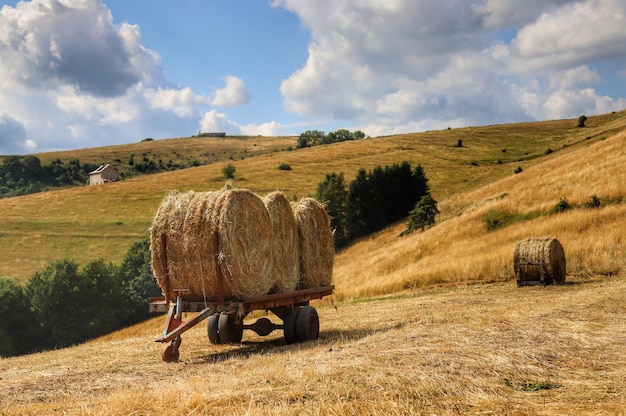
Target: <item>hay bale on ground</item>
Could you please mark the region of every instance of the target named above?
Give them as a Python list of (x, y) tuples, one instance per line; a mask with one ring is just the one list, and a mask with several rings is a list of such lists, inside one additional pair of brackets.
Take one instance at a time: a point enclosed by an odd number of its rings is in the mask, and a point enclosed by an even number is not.
[(229, 284), (234, 296), (241, 299), (267, 294), (273, 286), (274, 280), (272, 274), (274, 263), (272, 248), (270, 244), (272, 228), (268, 211), (260, 197), (248, 190), (234, 189), (222, 192), (217, 201), (213, 217), (213, 221), (218, 232), (219, 240), (218, 255), (220, 267), (224, 278)]
[[(153, 272), (161, 289), (165, 292), (166, 269), (162, 262), (163, 250), (161, 236), (165, 234), (170, 285), (170, 295), (173, 300), (177, 295), (176, 289), (185, 291), (178, 292), (184, 300), (218, 300), (219, 291), (215, 260), (217, 252), (215, 236), (216, 229), (212, 222), (217, 201), (222, 191), (206, 192), (192, 192), (181, 193), (174, 191), (166, 196), (157, 211), (151, 229), (151, 259)], [(233, 296), (227, 281), (222, 282), (223, 293), (226, 298)]]
[(271, 243), (274, 260), (273, 279), (274, 283), (273, 288), (276, 292), (280, 293), (292, 291), (297, 288), (299, 280), (299, 240), (298, 227), (290, 204), (282, 192), (276, 191), (267, 195), (263, 200), (269, 214), (272, 231), (270, 245)]
[(304, 288), (311, 288), (329, 285), (331, 281), (334, 256), (334, 240), (329, 217), (322, 204), (311, 198), (305, 198), (292, 206), (296, 222), (298, 226), (300, 255), (300, 285)]
[(544, 280), (545, 284), (564, 283), (566, 275), (566, 260), (563, 248), (559, 241), (555, 238), (547, 236), (546, 237), (530, 238), (518, 242), (514, 250), (514, 269), (516, 274), (520, 269), (520, 281), (540, 281), (540, 266), (525, 266), (524, 263), (538, 263), (543, 265), (544, 271)]

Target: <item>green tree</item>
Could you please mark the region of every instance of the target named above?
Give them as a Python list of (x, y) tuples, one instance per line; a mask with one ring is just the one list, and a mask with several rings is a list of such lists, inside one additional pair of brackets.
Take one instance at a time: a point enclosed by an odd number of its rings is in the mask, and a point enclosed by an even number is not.
[(124, 288), (125, 300), (120, 303), (118, 310), (125, 324), (133, 324), (148, 318), (148, 297), (161, 296), (161, 290), (152, 274), (151, 263), (150, 243), (149, 238), (145, 238), (141, 241), (133, 244), (127, 252), (123, 260), (117, 270), (117, 281), (120, 286)]
[(350, 240), (352, 240), (367, 235), (369, 232), (366, 216), (371, 199), (372, 193), (369, 187), (369, 182), (367, 173), (365, 169), (360, 169), (357, 174), (356, 178), (349, 185), (348, 215), (349, 233)]
[(94, 318), (94, 302), (98, 294), (94, 282), (84, 278), (79, 274), (77, 265), (72, 259), (62, 259), (54, 262), (43, 270), (33, 276), (26, 287), (27, 294), (31, 300), (33, 315), (39, 325), (37, 329), (46, 347), (63, 347), (84, 341), (93, 335), (89, 324)]
[(85, 320), (84, 325), (88, 328), (87, 337), (91, 338), (111, 332), (123, 326), (118, 310), (124, 302), (126, 295), (123, 287), (116, 278), (116, 268), (111, 264), (106, 264), (102, 258), (90, 261), (82, 267), (79, 274), (81, 282), (85, 288), (91, 291), (93, 297), (89, 305), (84, 308)]
[(317, 199), (325, 203), (327, 212), (331, 218), (331, 226), (334, 231), (335, 247), (341, 247), (348, 243), (349, 238), (348, 217), (348, 209), (349, 195), (343, 172), (338, 174), (334, 173), (326, 174), (325, 180), (318, 185), (317, 192)]
[(0, 278), (0, 315), (3, 319), (0, 319), (0, 356), (11, 356), (31, 352), (35, 350), (35, 328), (28, 298), (21, 287), (8, 278)]
[(322, 144), (324, 140), (326, 135), (323, 131), (315, 130), (308, 130), (300, 134), (297, 144), (297, 149), (309, 147), (318, 145)]
[(345, 129), (339, 129), (334, 132), (330, 132), (324, 139), (323, 144), (328, 144), (350, 140), (354, 140), (354, 136), (349, 130)]
[(25, 175), (33, 179), (40, 179), (42, 175), (42, 167), (40, 159), (32, 155), (28, 155), (23, 158), (21, 162)]
[(365, 133), (359, 130), (358, 130), (353, 133), (354, 140), (360, 140), (366, 138)]
[(402, 234), (407, 234), (412, 232), (417, 229), (424, 231), (426, 227), (435, 224), (435, 216), (440, 213), (437, 207), (437, 202), (429, 195), (424, 195), (416, 205), (414, 209), (410, 211), (407, 226), (407, 230)]
[(585, 127), (585, 124), (588, 118), (584, 115), (580, 115), (578, 119), (578, 127), (581, 128)]

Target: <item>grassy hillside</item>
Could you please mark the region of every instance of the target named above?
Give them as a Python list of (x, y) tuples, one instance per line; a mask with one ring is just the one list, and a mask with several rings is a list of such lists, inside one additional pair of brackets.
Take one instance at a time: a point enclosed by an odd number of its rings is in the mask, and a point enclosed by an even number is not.
[[(0, 275), (23, 282), (50, 262), (60, 258), (71, 257), (80, 263), (96, 258), (118, 262), (132, 243), (144, 237), (163, 196), (170, 190), (208, 190), (221, 188), (226, 182), (221, 172), (226, 163), (232, 163), (236, 168), (234, 186), (249, 188), (262, 195), (278, 189), (293, 198), (314, 194), (318, 183), (323, 180), (326, 173), (343, 171), (348, 181), (353, 179), (360, 168), (370, 169), (407, 160), (413, 165), (421, 164), (430, 180), (431, 189), (436, 199), (443, 203), (447, 198), (460, 192), (474, 189), (502, 178), (517, 176), (513, 173), (519, 166), (526, 170), (541, 161), (587, 148), (626, 126), (626, 111), (589, 118), (586, 128), (576, 128), (577, 120), (568, 120), (466, 128), (368, 139), (290, 151), (282, 151), (293, 138), (238, 138), (243, 153), (253, 153), (250, 149), (263, 148), (266, 154), (237, 160), (229, 158), (209, 165), (135, 178), (99, 187), (81, 187), (0, 200)], [(119, 155), (154, 148), (154, 153), (165, 154), (166, 150), (183, 154), (183, 149), (200, 149), (204, 152), (229, 154), (234, 149), (224, 150), (214, 146), (226, 146), (224, 139), (195, 138), (151, 141), (125, 146)], [(116, 147), (79, 150), (71, 154), (84, 162), (115, 158)], [(278, 170), (280, 163), (290, 164), (292, 170)], [(43, 161), (60, 155), (40, 155)], [(456, 147), (460, 139), (464, 146)]]
[(81, 149), (76, 150), (41, 153), (35, 155), (45, 164), (55, 159), (59, 159), (66, 163), (70, 158), (78, 158), (81, 163), (102, 164), (111, 164), (121, 176), (131, 176), (137, 174), (128, 163), (132, 155), (135, 163), (139, 163), (145, 158), (153, 162), (157, 165), (164, 165), (189, 167), (195, 165), (204, 165), (224, 161), (240, 160), (249, 157), (285, 150), (296, 147), (297, 137), (229, 136), (225, 138), (204, 137), (176, 138), (157, 140), (145, 140), (137, 143)]
[[(349, 178), (360, 168), (406, 160), (424, 165), (441, 212), (436, 227), (401, 238), (402, 223), (360, 241), (337, 254), (334, 271), (335, 296), (317, 303), (322, 328), (319, 341), (286, 346), (279, 331), (263, 339), (246, 330), (242, 344), (211, 346), (202, 324), (184, 334), (180, 362), (167, 365), (159, 360), (160, 345), (151, 341), (161, 332), (163, 316), (74, 348), (0, 360), (0, 414), (178, 414), (313, 415), (502, 414), (513, 415), (626, 414), (626, 238), (626, 113), (591, 118), (588, 129), (575, 129), (575, 121), (489, 127), (397, 136), (268, 155), (237, 161), (237, 184), (261, 193), (278, 188), (298, 197), (313, 192), (326, 171), (343, 170)], [(211, 189), (223, 185), (218, 166), (209, 166), (100, 186), (11, 199), (12, 215), (0, 206), (3, 223), (22, 228), (25, 245), (37, 229), (43, 242), (48, 238), (66, 246), (70, 240), (63, 233), (80, 233), (111, 246), (142, 235), (166, 189)], [(564, 244), (568, 273), (565, 285), (516, 288), (513, 275), (513, 248), (518, 239), (551, 234)], [(100, 200), (91, 219), (77, 208)], [(552, 209), (564, 197), (573, 209), (555, 214)], [(486, 219), (501, 218), (503, 226), (488, 232)], [(602, 202), (598, 208), (584, 206), (594, 195)], [(278, 163), (291, 163), (292, 171), (277, 171)], [(464, 147), (454, 148), (460, 137)], [(512, 174), (521, 164), (523, 172)]]
[[(451, 195), (440, 203), (439, 224), (423, 233), (414, 233), (407, 237), (397, 238), (405, 224), (400, 224), (355, 244), (337, 255), (334, 271), (334, 280), (340, 288), (339, 296), (354, 297), (369, 296), (434, 285), (453, 285), (481, 282), (507, 281), (514, 278), (512, 255), (516, 243), (523, 238), (551, 235), (561, 240), (566, 254), (568, 274), (579, 276), (603, 275), (608, 276), (624, 273), (626, 269), (626, 194), (626, 129), (606, 139), (554, 156), (550, 156), (519, 174), (510, 176), (472, 191)], [(498, 218), (510, 224), (494, 231), (488, 231), (486, 219)], [(564, 197), (573, 208), (557, 215), (551, 211)], [(594, 195), (603, 202), (599, 208), (592, 209), (585, 206)]]

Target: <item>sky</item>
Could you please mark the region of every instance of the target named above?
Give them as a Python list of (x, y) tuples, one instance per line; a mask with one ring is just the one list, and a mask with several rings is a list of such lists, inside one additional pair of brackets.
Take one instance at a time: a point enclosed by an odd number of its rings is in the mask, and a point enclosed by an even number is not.
[(626, 0), (307, 0), (56, 0), (0, 1), (0, 155), (77, 149), (136, 142), (149, 138), (187, 137), (202, 132), (225, 132), (229, 135), (296, 136), (307, 130), (334, 131), (338, 129), (359, 130), (372, 137), (384, 135), (470, 126), (591, 116), (626, 109)]

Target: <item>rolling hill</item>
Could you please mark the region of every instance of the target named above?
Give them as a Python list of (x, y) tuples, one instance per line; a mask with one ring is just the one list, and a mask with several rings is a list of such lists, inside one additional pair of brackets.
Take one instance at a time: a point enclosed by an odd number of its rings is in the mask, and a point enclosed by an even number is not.
[[(577, 120), (565, 120), (465, 128), (367, 139), (289, 151), (293, 138), (266, 138), (253, 137), (218, 139), (197, 138), (157, 140), (127, 145), (117, 149), (109, 147), (39, 156), (42, 160), (77, 157), (83, 162), (102, 163), (142, 149), (161, 159), (176, 152), (188, 160), (201, 153), (230, 155), (237, 149), (242, 154), (251, 154), (255, 148), (263, 148), (264, 154), (240, 159), (231, 156), (211, 164), (163, 173), (136, 177), (104, 186), (72, 188), (0, 200), (0, 275), (22, 282), (54, 260), (70, 257), (81, 263), (98, 257), (117, 263), (132, 244), (145, 236), (158, 206), (169, 190), (208, 190), (221, 188), (226, 182), (221, 171), (228, 162), (236, 167), (234, 186), (250, 189), (262, 195), (275, 190), (283, 190), (292, 199), (314, 194), (318, 185), (329, 172), (344, 172), (348, 181), (354, 178), (358, 170), (408, 161), (413, 165), (422, 164), (434, 196), (442, 204), (453, 195), (472, 190), (506, 177), (514, 177), (514, 171), (521, 167), (524, 171), (540, 162), (576, 151), (581, 151), (623, 129), (626, 124), (626, 111), (589, 118), (586, 128), (577, 128)], [(279, 164), (289, 164), (291, 170), (278, 170)]]
[[(312, 195), (326, 172), (343, 171), (349, 179), (360, 169), (404, 161), (423, 165), (441, 212), (434, 227), (398, 238), (406, 224), (400, 223), (359, 241), (337, 254), (333, 277), (337, 294), (317, 303), (322, 327), (319, 341), (286, 346), (279, 331), (264, 339), (246, 331), (241, 345), (210, 345), (201, 325), (185, 333), (179, 363), (167, 364), (160, 361), (160, 345), (151, 341), (160, 333), (163, 316), (73, 348), (0, 360), (0, 414), (182, 414), (311, 415), (506, 414), (511, 415), (626, 414), (626, 243), (626, 112), (589, 118), (587, 128), (577, 129), (575, 120), (481, 127), (378, 138), (293, 151), (278, 152), (237, 161), (236, 185), (262, 193), (282, 188), (290, 196)], [(171, 189), (214, 189), (224, 185), (220, 163), (124, 181), (107, 186), (76, 188), (0, 201), (3, 263), (21, 259), (0, 272), (22, 280), (56, 254), (117, 259), (129, 243), (144, 234), (164, 193)], [(551, 234), (560, 240), (566, 252), (568, 275), (565, 285), (516, 288), (512, 267), (513, 246), (521, 238)], [(570, 209), (557, 213), (552, 208), (565, 199)], [(289, 163), (292, 171), (277, 170), (278, 163)], [(594, 196), (601, 202), (598, 207), (587, 204)]]

